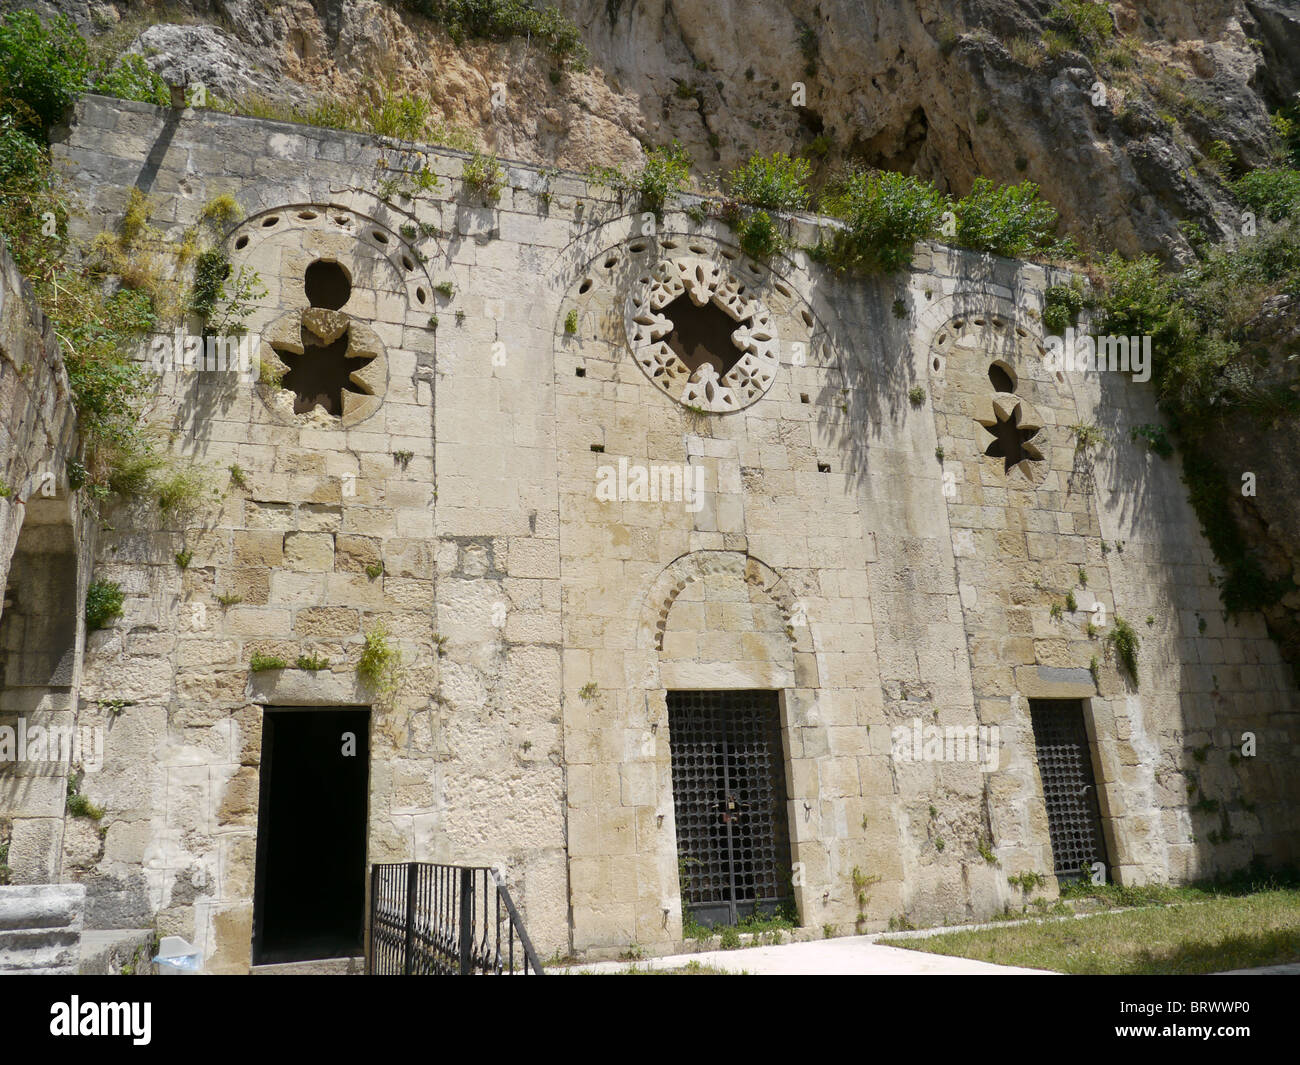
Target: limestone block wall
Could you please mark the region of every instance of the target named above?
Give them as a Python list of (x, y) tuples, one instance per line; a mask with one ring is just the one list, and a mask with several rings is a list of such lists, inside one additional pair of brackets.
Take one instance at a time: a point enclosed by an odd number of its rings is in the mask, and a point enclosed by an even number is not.
[[(57, 879), (68, 774), (74, 750), (58, 738), (53, 759), (48, 744), (35, 746), (39, 735), (70, 738), (77, 723), (77, 690), (84, 625), (81, 611), (89, 576), (88, 556), (94, 537), (68, 479), (68, 462), (80, 457), (75, 415), (56, 337), (8, 252), (0, 243), (0, 508), (0, 586), (5, 590), (0, 610), (0, 644), (5, 662), (0, 681), (0, 726), (8, 746), (0, 744), (0, 848), (7, 848), (8, 877), (15, 883), (48, 883)], [(32, 748), (19, 739), (31, 728)]]
[[(105, 768), (85, 788), (107, 811), (104, 837), (70, 821), (62, 875), (89, 884), (89, 919), (126, 928), (150, 918), (201, 945), (211, 970), (248, 968), (263, 707), (371, 705), (369, 862), (421, 859), (501, 865), (541, 952), (669, 945), (681, 936), (682, 912), (666, 701), (669, 690), (754, 688), (779, 692), (795, 895), (802, 925), (845, 932), (988, 915), (1019, 899), (1006, 876), (1052, 868), (1026, 700), (1061, 695), (1088, 700), (1119, 879), (1183, 879), (1253, 852), (1283, 859), (1295, 845), (1280, 758), (1294, 755), (1294, 696), (1257, 619), (1218, 619), (1209, 565), (1172, 463), (1162, 467), (1127, 442), (1127, 419), (1156, 420), (1146, 392), (1125, 382), (1056, 380), (1040, 363), (1043, 270), (924, 245), (910, 274), (890, 279), (841, 279), (800, 253), (751, 263), (722, 223), (670, 210), (659, 220), (574, 176), (508, 165), (499, 198), (489, 204), (461, 179), (465, 156), (329, 131), (85, 97), (57, 154), (86, 199), (86, 235), (115, 225), (132, 185), (149, 195), (151, 223), (179, 241), (216, 194), (234, 195), (240, 215), (218, 238), (236, 270), (256, 271), (266, 288), (246, 323), (267, 366), (289, 369), (302, 345), (347, 340), (367, 361), (339, 413), (295, 413), (292, 393), (231, 373), (165, 371), (152, 417), (179, 456), (208, 470), (210, 491), (192, 512), (161, 520), (150, 508), (112, 516), (97, 568), (128, 590), (127, 615), (88, 644), (80, 705), (108, 734)], [(727, 371), (693, 383), (666, 339), (683, 298), (728, 315), (743, 356)], [(1041, 458), (1016, 471), (984, 453), (1001, 391), (987, 372), (1000, 359), (1041, 425)], [(912, 723), (1001, 728), (1000, 762), (901, 760), (890, 737)], [(1052, 620), (1049, 603), (1075, 584), (1080, 608), (1099, 600), (1143, 635), (1139, 690), (1129, 691), (1080, 613)], [(405, 666), (390, 698), (359, 683), (354, 669), (364, 637), (382, 623), (401, 649)], [(305, 273), (316, 262), (338, 264), (351, 288), (340, 308), (309, 308)], [(1188, 772), (1208, 799), (1224, 798), (1233, 840), (1214, 844), (1196, 823)], [(1113, 442), (1079, 471), (1069, 425), (1107, 421)], [(1232, 762), (1225, 737), (1253, 722), (1266, 743), (1247, 771)], [(252, 654), (329, 657), (329, 669), (250, 672)], [(634, 467), (699, 493), (646, 499), (627, 489)], [(792, 224), (797, 246), (816, 243), (815, 219)], [(409, 175), (426, 167), (438, 186), (417, 190)]]
[[(1282, 768), (1295, 751), (1294, 688), (1260, 617), (1226, 618), (1213, 585), (1215, 565), (1179, 482), (1177, 459), (1161, 460), (1128, 438), (1131, 427), (1160, 421), (1151, 395), (1119, 372), (1053, 371), (1043, 360), (1040, 271), (991, 262), (986, 282), (929, 299), (912, 342), (920, 373), (928, 376), (945, 476), (944, 490), (979, 720), (1001, 729), (1003, 771), (987, 778), (987, 826), (997, 854), (1010, 871), (1052, 869), (1046, 830), (1028, 711), (1029, 698), (1085, 699), (1111, 874), (1121, 883), (1190, 879), (1240, 868), (1255, 856), (1278, 864), (1293, 860), (1296, 792)], [(1136, 679), (1120, 669), (1106, 638), (1117, 617), (1131, 624), (1143, 642)], [(1027, 449), (1015, 469), (985, 451), (1004, 417), (1016, 425)], [(1254, 757), (1240, 754), (1246, 732), (1259, 740)], [(1080, 446), (1080, 432), (1101, 431), (1101, 444)]]
[[(665, 691), (772, 688), (781, 692), (794, 890), (804, 924), (853, 930), (860, 914), (850, 885), (853, 868), (887, 861), (896, 843), (883, 802), (888, 748), (872, 753), (870, 727), (880, 708), (872, 606), (865, 569), (873, 554), (854, 483), (862, 458), (849, 408), (861, 373), (835, 311), (817, 298), (805, 265), (783, 260), (769, 267), (747, 260), (722, 225), (693, 226), (684, 216), (669, 214), (654, 241), (642, 239), (639, 219), (626, 219), (584, 238), (556, 319), (555, 373), (561, 471), (561, 543), (564, 608), (566, 761), (569, 768), (569, 847), (575, 947), (679, 939), (682, 913)], [(657, 340), (667, 330), (645, 324), (682, 293), (732, 306), (749, 327), (754, 364), (724, 378), (735, 386), (711, 397), (692, 393)], [(602, 498), (598, 483), (620, 470), (681, 470), (700, 490), (697, 498)], [(563, 326), (576, 313), (576, 331)]]

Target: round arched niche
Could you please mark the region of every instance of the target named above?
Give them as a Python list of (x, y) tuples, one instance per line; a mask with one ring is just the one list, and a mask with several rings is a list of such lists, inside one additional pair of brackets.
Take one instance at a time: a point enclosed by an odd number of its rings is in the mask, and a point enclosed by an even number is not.
[[(1022, 478), (1035, 488), (1043, 483), (1048, 473), (1048, 422), (1039, 411), (1047, 391), (1056, 389), (1044, 362), (1044, 348), (1038, 335), (1005, 309), (974, 309), (967, 313), (952, 313), (935, 328), (924, 357), (932, 382), (936, 413), (952, 417), (957, 407), (969, 412), (979, 427), (975, 436), (976, 456), (994, 462), (1006, 478)], [(956, 397), (967, 397), (955, 404)]]

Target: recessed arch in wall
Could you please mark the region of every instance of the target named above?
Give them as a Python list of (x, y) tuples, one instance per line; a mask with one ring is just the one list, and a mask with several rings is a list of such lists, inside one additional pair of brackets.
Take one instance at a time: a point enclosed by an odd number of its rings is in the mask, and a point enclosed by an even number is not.
[[(651, 237), (639, 234), (640, 218), (628, 215), (582, 235), (556, 255), (552, 275), (560, 296), (554, 324), (558, 352), (578, 349), (590, 357), (614, 360), (626, 357), (629, 344), (628, 299), (653, 278), (659, 264), (701, 257), (719, 268), (719, 277), (733, 276), (769, 315), (774, 332), (774, 382), (780, 376), (782, 364), (819, 370), (835, 369), (847, 373), (844, 359), (831, 340), (838, 333), (827, 324), (839, 324), (839, 312), (824, 297), (808, 273), (784, 258), (771, 264), (755, 264), (741, 250), (712, 235), (666, 229)], [(715, 303), (710, 292), (706, 302), (714, 305), (722, 319), (713, 322), (736, 333), (738, 320)], [(713, 410), (695, 394), (681, 403), (702, 410)], [(720, 411), (744, 409), (724, 402), (715, 409)], [(566, 328), (572, 311), (576, 319), (574, 331)], [(691, 302), (684, 288), (674, 294)], [(595, 350), (587, 345), (593, 339), (601, 343)], [(733, 346), (739, 356), (747, 353)]]

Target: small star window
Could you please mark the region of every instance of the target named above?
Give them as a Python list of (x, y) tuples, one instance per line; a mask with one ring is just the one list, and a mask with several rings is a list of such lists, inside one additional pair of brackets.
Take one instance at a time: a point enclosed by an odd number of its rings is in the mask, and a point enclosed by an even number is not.
[(303, 318), (300, 353), (281, 347), (273, 347), (277, 356), (289, 369), (281, 381), (281, 386), (295, 393), (294, 413), (304, 413), (318, 406), (328, 414), (342, 416), (345, 392), (369, 396), (370, 390), (355, 379), (355, 375), (375, 359), (374, 353), (353, 353), (350, 324), (345, 316), (336, 312), (313, 314), (309, 312)]
[(1034, 425), (1022, 426), (1023, 414), (1023, 404), (1017, 401), (1012, 409), (1000, 403), (994, 402), (995, 418), (991, 424), (984, 424), (984, 430), (994, 437), (983, 453), (990, 457), (1004, 458), (1004, 472), (1008, 473), (1022, 462), (1042, 461), (1044, 455), (1032, 441), (1039, 431), (1039, 427)]

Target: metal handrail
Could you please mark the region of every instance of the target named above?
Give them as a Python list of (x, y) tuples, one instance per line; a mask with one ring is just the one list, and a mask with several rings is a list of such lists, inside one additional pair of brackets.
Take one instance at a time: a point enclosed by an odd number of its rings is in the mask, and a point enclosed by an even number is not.
[(478, 975), (545, 974), (527, 934), (520, 915), (500, 874), (493, 868), (412, 862), (372, 866), (371, 876), (370, 927), (366, 973), (373, 975)]

